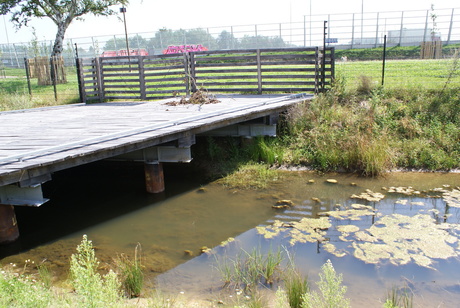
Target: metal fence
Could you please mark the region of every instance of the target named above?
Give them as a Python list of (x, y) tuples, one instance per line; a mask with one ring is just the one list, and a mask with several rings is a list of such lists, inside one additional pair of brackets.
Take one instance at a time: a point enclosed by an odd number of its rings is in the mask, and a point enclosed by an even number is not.
[[(338, 14), (304, 16), (303, 20), (297, 22), (244, 25), (237, 25), (184, 30), (162, 29), (156, 31), (140, 33), (132, 33), (128, 35), (129, 46), (133, 49), (145, 49), (150, 54), (161, 54), (168, 45), (201, 44), (205, 46), (210, 50), (297, 47), (323, 46), (323, 22), (327, 21), (328, 28), (326, 40), (328, 45), (337, 49), (370, 48), (382, 46), (386, 34), (388, 46), (413, 46), (418, 45), (422, 42), (436, 40), (448, 44), (460, 43), (460, 8), (449, 9), (402, 11), (387, 12)], [(65, 46), (64, 57), (70, 65), (75, 55), (75, 44), (77, 44), (80, 57), (96, 57), (108, 50), (119, 50), (126, 49), (125, 34), (106, 36), (71, 38), (65, 39)], [(23, 67), (23, 58), (31, 58), (37, 56), (48, 56), (51, 52), (53, 41), (35, 41), (31, 42), (8, 44), (0, 44), (0, 52), (3, 65), (13, 67)]]

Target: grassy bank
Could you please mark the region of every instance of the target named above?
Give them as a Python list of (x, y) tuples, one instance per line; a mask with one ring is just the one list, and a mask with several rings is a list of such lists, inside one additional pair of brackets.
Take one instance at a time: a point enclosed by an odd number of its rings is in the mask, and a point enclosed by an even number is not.
[[(268, 307), (285, 308), (339, 308), (350, 307), (350, 300), (346, 297), (347, 287), (342, 285), (342, 274), (337, 273), (329, 259), (321, 268), (317, 282), (317, 290), (310, 289), (310, 282), (294, 268), (292, 256), (284, 256), (281, 250), (263, 255), (256, 248), (251, 252), (244, 252), (232, 260), (227, 258), (218, 260), (218, 270), (225, 287), (236, 291), (236, 297), (226, 303), (219, 299), (192, 302), (188, 299), (180, 299), (174, 295), (179, 290), (172, 290), (167, 296), (158, 291), (143, 289), (142, 258), (135, 257), (133, 261), (125, 256), (114, 258), (114, 263), (101, 265), (97, 258), (92, 242), (84, 235), (82, 241), (77, 247), (70, 260), (70, 271), (68, 280), (59, 287), (53, 286), (52, 272), (47, 269), (46, 259), (39, 264), (27, 259), (24, 266), (7, 265), (0, 268), (0, 307), (159, 307), (163, 308), (212, 307), (217, 306), (239, 308)], [(387, 295), (381, 306), (387, 308), (412, 307), (410, 295), (400, 295), (398, 289), (394, 288)], [(271, 289), (274, 296), (266, 297), (266, 292), (260, 294), (260, 289)], [(285, 267), (283, 261), (287, 257), (289, 261)], [(279, 287), (273, 287), (274, 281), (278, 281)], [(406, 299), (407, 305), (402, 303), (401, 299)]]
[(376, 176), (393, 169), (410, 169), (434, 171), (445, 171), (460, 168), (460, 96), (458, 88), (449, 86), (436, 90), (383, 89), (374, 85), (368, 78), (362, 77), (359, 86), (353, 90), (348, 90), (340, 80), (330, 92), (323, 94), (312, 100), (296, 105), (283, 115), (277, 138), (255, 138), (250, 142), (231, 139), (208, 139), (197, 158), (204, 158), (207, 166), (211, 166), (218, 176), (230, 174), (223, 182), (227, 186), (241, 187), (242, 178), (248, 187), (264, 188), (260, 181), (261, 177), (267, 180), (276, 179), (276, 175), (266, 173), (262, 170), (275, 166), (305, 166), (324, 172), (332, 171), (355, 172), (370, 176)]
[(322, 171), (354, 171), (369, 175), (377, 175), (394, 168), (409, 168), (433, 170), (448, 170), (460, 167), (460, 96), (457, 88), (450, 89), (413, 91), (401, 89), (395, 90), (386, 90), (373, 87), (364, 77), (355, 92), (348, 92), (338, 84), (331, 92), (320, 96), (316, 99), (294, 107), (286, 114), (280, 142), (285, 148), (283, 163), (308, 165)]

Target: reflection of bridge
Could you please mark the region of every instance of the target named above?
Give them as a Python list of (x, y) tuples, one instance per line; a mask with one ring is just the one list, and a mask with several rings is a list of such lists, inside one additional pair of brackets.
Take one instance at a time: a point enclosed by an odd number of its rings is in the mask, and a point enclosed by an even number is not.
[(171, 106), (172, 99), (145, 103), (109, 103), (86, 105), (82, 104), (7, 112), (0, 113), (1, 122), (0, 141), (0, 243), (13, 242), (19, 235), (13, 206), (39, 206), (48, 200), (42, 196), (41, 184), (51, 179), (54, 172), (100, 160), (113, 158), (144, 161), (147, 192), (156, 193), (164, 190), (162, 162), (188, 162), (192, 159), (190, 149), (195, 142), (195, 136), (199, 134), (238, 136), (275, 135), (278, 114), (293, 105), (306, 99), (310, 99), (312, 95), (297, 94), (289, 96), (274, 95), (228, 96), (218, 97), (220, 103), (200, 105), (181, 105)]

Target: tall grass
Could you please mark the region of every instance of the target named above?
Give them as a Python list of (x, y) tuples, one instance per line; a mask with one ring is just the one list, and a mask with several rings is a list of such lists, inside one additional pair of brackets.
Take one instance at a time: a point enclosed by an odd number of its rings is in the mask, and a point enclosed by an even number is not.
[(458, 89), (413, 91), (404, 89), (384, 89), (370, 86), (364, 77), (361, 92), (344, 90), (343, 83), (338, 83), (337, 87), (313, 100), (293, 107), (286, 115), (282, 135), (285, 146), (285, 163), (306, 164), (323, 171), (356, 171), (368, 175), (377, 175), (393, 168), (410, 168), (436, 170), (460, 168), (460, 97)]
[(400, 290), (396, 287), (392, 287), (390, 291), (389, 290), (385, 302), (383, 306), (385, 308), (412, 308), (413, 306), (413, 296), (409, 288), (405, 287)]
[(127, 256), (123, 254), (117, 258), (116, 263), (118, 270), (119, 277), (121, 277), (121, 283), (126, 295), (130, 298), (139, 297), (141, 293), (144, 281), (144, 276), (142, 267), (141, 256), (141, 247), (139, 243), (135, 248), (134, 257), (132, 260)]
[(223, 259), (216, 259), (216, 268), (219, 272), (225, 287), (232, 287), (236, 289), (243, 289), (251, 293), (255, 292), (258, 286), (271, 286), (275, 280), (279, 278), (281, 268), (280, 267), (281, 263), (283, 260), (283, 255), (280, 249), (275, 251), (269, 250), (266, 255), (262, 255), (259, 249), (254, 248), (251, 252), (248, 252), (243, 250), (233, 259), (229, 259), (226, 257)]

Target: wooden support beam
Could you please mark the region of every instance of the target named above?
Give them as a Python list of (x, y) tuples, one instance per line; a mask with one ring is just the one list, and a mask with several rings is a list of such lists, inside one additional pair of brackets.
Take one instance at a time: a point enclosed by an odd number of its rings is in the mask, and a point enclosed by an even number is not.
[(0, 204), (0, 245), (7, 244), (13, 242), (19, 238), (19, 231), (15, 214), (14, 207), (11, 205), (6, 205)]
[(145, 179), (146, 185), (146, 191), (149, 193), (160, 193), (165, 190), (164, 177), (162, 163), (157, 161), (146, 161), (144, 164)]

